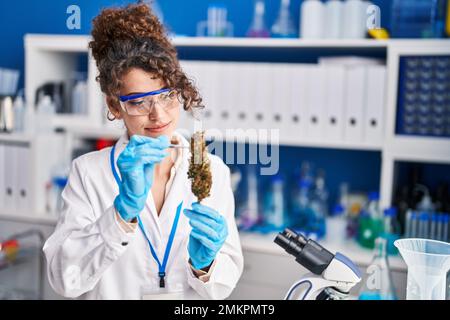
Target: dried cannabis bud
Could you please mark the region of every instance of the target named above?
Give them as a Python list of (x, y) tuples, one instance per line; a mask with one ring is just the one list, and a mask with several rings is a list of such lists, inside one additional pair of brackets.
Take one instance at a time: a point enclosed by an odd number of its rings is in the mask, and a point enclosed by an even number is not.
[(188, 178), (191, 179), (191, 189), (193, 193), (198, 199), (199, 202), (210, 195), (210, 191), (212, 183), (212, 177), (210, 169), (210, 161), (207, 154), (207, 150), (204, 138), (204, 131), (200, 131), (193, 134), (190, 141), (190, 146), (191, 156), (189, 168), (188, 173)]
[(172, 145), (178, 145), (179, 143), (178, 137), (176, 136), (172, 136), (170, 142)]

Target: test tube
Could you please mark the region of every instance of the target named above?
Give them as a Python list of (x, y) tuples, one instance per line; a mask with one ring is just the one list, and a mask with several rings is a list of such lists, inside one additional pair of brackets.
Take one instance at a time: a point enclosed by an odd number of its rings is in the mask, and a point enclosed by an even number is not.
[(441, 241), (449, 242), (447, 241), (449, 240), (448, 237), (449, 219), (450, 219), (449, 214), (443, 214), (442, 223), (443, 223), (442, 228), (442, 234)]
[(405, 225), (405, 230), (404, 237), (406, 238), (410, 238), (412, 237), (411, 232), (411, 224), (412, 214), (412, 210), (408, 210), (406, 214)]
[(430, 230), (429, 238), (435, 240), (437, 240), (437, 229), (438, 217), (439, 217), (437, 213), (433, 213), (431, 217)]
[(428, 231), (429, 221), (429, 214), (426, 212), (421, 212), (419, 218), (419, 228), (418, 237), (420, 238), (427, 239), (429, 235)]
[(442, 221), (443, 215), (439, 213), (437, 217), (437, 223), (436, 238), (437, 240), (441, 240), (442, 238), (443, 225)]
[(411, 217), (411, 230), (410, 237), (412, 238), (416, 238), (418, 235), (418, 213), (413, 211)]

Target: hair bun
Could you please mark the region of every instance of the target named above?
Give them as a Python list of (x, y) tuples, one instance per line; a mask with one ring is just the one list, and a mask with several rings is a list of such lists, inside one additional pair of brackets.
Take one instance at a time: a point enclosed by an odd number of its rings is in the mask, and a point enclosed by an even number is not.
[(113, 40), (133, 40), (141, 38), (150, 38), (160, 42), (169, 42), (165, 29), (155, 14), (151, 10), (147, 4), (132, 4), (122, 8), (109, 8), (103, 9), (99, 15), (93, 19), (92, 40), (89, 44), (94, 58), (97, 62), (106, 56)]

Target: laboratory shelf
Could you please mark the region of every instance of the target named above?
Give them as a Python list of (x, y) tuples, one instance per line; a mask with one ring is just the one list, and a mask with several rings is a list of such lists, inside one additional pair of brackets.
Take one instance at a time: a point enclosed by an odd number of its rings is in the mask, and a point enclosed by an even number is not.
[(33, 139), (34, 138), (30, 135), (21, 133), (0, 133), (0, 142), (10, 142), (17, 143), (15, 142), (24, 143), (28, 143), (32, 141)]
[[(304, 39), (296, 38), (288, 39), (266, 38), (225, 37), (190, 37), (176, 36), (171, 38), (173, 43), (177, 47), (250, 47), (283, 48), (283, 47), (292, 48), (386, 48), (390, 46), (404, 46), (408, 47), (413, 46), (428, 47), (445, 43), (450, 44), (450, 40), (422, 39), (392, 39), (386, 40), (364, 39)], [(88, 44), (91, 38), (89, 35), (65, 35), (43, 34), (27, 34), (25, 37), (25, 45), (34, 47), (42, 50), (68, 52), (88, 52)]]
[[(245, 251), (249, 251), (268, 254), (290, 256), (281, 247), (274, 243), (277, 233), (262, 234), (250, 232), (240, 232), (240, 237), (242, 249)], [(347, 241), (341, 244), (335, 242), (319, 240), (319, 243), (328, 250), (333, 253), (339, 252), (347, 256), (355, 263), (361, 266), (368, 266), (372, 260), (373, 256), (373, 250), (362, 248), (354, 241)], [(397, 271), (406, 271), (406, 265), (401, 257), (398, 255), (388, 257), (391, 269)]]
[(426, 162), (450, 164), (450, 138), (406, 136), (401, 136), (397, 135), (386, 143), (384, 147), (384, 152), (390, 155), (394, 160), (398, 160), (418, 162)]
[(286, 47), (293, 48), (386, 48), (392, 46), (408, 47), (415, 46), (427, 47), (432, 46), (445, 44), (446, 43), (450, 45), (450, 40), (430, 39), (390, 39), (386, 40), (364, 39), (299, 39), (301, 38), (293, 39), (261, 38), (229, 37), (218, 38), (210, 37), (176, 37), (172, 39), (174, 45), (178, 47), (255, 47), (278, 48)]
[(281, 144), (288, 146), (311, 147), (339, 149), (359, 150), (366, 151), (381, 151), (383, 146), (377, 143), (358, 142), (340, 141), (332, 141), (324, 139), (322, 140), (315, 140), (311, 139), (305, 140), (298, 139), (294, 137), (286, 137), (281, 140)]
[(31, 136), (26, 134), (16, 133), (0, 133), (0, 142), (4, 142), (21, 143), (30, 143), (30, 141), (34, 138)]
[(290, 39), (264, 38), (227, 37), (218, 38), (210, 37), (176, 37), (172, 39), (174, 45), (178, 47), (251, 47), (274, 48), (284, 48), (282, 47), (297, 48), (308, 47), (315, 48), (323, 47), (336, 48), (380, 48), (387, 47), (389, 41), (383, 40), (361, 39), (319, 39), (315, 40), (294, 38)]
[(26, 34), (24, 37), (25, 50), (31, 47), (45, 51), (60, 52), (88, 52), (88, 44), (90, 40), (90, 36), (86, 35), (67, 35), (45, 34)]
[(53, 226), (57, 225), (58, 218), (55, 216), (50, 216), (52, 215), (42, 213), (40, 214), (12, 212), (0, 211), (0, 220), (4, 220), (20, 222), (33, 224), (37, 224)]
[[(337, 149), (359, 150), (366, 151), (381, 151), (383, 147), (382, 144), (377, 144), (361, 142), (332, 141), (322, 140), (301, 140), (294, 137), (281, 137), (279, 141), (279, 145), (286, 146), (311, 147)], [(125, 128), (121, 129), (104, 127), (83, 127), (63, 126), (65, 131), (77, 138), (90, 139), (102, 138), (117, 139), (125, 132)], [(238, 136), (226, 136), (226, 134), (209, 134), (206, 130), (206, 138), (210, 140), (226, 142), (249, 143), (268, 144), (273, 144), (276, 142), (269, 139), (255, 138), (251, 136), (242, 135)]]
[(256, 137), (253, 135), (245, 135), (245, 134), (237, 136), (236, 135), (228, 136), (225, 134), (209, 134), (206, 130), (206, 138), (211, 140), (227, 142), (247, 143), (254, 144), (278, 144), (284, 146), (309, 147), (331, 149), (342, 149), (368, 151), (381, 151), (383, 147), (381, 143), (380, 144), (361, 142), (338, 141), (334, 141), (323, 139), (319, 140), (309, 139), (307, 140), (288, 135), (282, 136), (276, 141), (269, 137), (267, 138)]

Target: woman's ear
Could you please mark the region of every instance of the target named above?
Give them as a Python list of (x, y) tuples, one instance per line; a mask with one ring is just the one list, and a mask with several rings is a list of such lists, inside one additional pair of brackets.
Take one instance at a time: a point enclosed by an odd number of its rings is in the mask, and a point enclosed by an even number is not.
[(106, 98), (106, 102), (110, 113), (117, 119), (121, 119), (122, 117), (120, 110), (120, 106), (116, 99), (114, 97), (108, 96)]

